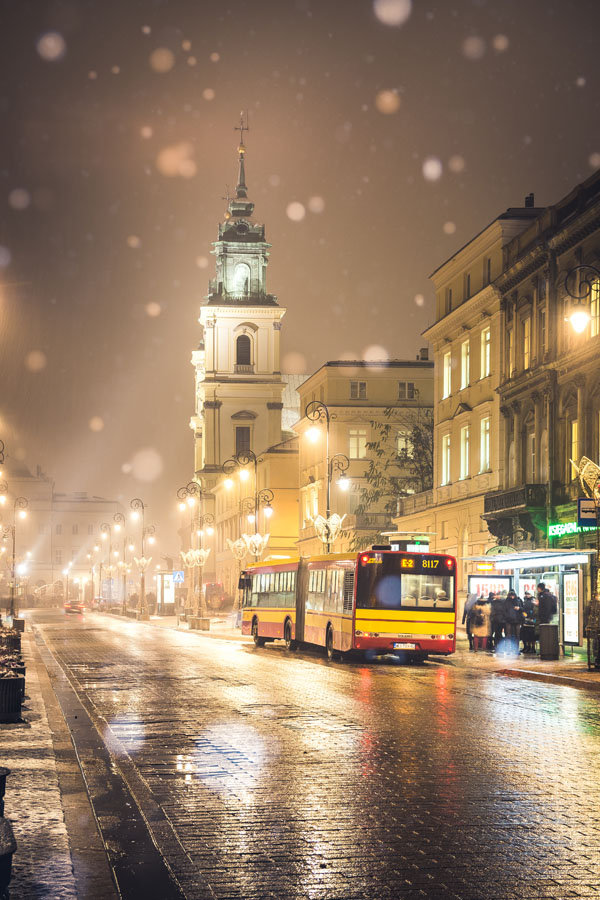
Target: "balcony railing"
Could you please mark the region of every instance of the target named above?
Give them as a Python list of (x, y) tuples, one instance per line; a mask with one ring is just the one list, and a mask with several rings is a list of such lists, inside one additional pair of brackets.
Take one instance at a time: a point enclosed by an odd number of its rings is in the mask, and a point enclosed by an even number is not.
[(234, 364), (234, 374), (254, 374), (254, 365), (238, 364)]
[(398, 516), (403, 516), (426, 510), (433, 506), (433, 490), (421, 492), (398, 500)]
[(484, 499), (484, 514), (529, 508), (543, 508), (546, 504), (546, 484), (526, 484), (519, 487), (487, 494)]

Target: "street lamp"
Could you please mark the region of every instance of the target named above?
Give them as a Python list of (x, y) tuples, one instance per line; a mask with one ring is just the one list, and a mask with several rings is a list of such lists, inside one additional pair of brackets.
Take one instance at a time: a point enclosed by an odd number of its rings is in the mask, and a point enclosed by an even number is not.
[[(4, 525), (3, 532), (5, 536), (11, 535), (12, 541), (11, 585), (10, 600), (10, 609), (9, 614), (12, 620), (15, 616), (15, 599), (16, 577), (16, 524), (17, 518), (22, 519), (26, 518), (27, 514), (28, 500), (23, 497), (16, 497), (13, 504), (13, 516), (12, 525)], [(0, 491), (5, 496), (4, 485), (7, 483), (3, 482)]]
[(154, 544), (155, 525), (145, 526), (145, 506), (143, 502), (140, 498), (133, 498), (130, 503), (133, 520), (141, 520), (141, 557), (134, 560), (140, 572), (140, 593), (138, 609), (138, 618), (144, 620), (149, 618), (146, 605), (145, 586), (145, 571), (151, 561), (151, 557), (146, 559), (144, 554), (145, 548), (145, 541), (147, 537), (149, 543)]
[[(326, 545), (326, 553), (330, 552), (331, 545), (341, 531), (344, 516), (340, 517), (337, 513), (331, 514), (331, 480), (337, 474), (337, 482), (343, 490), (347, 490), (350, 481), (345, 474), (349, 467), (348, 457), (339, 453), (330, 458), (330, 424), (331, 418), (328, 407), (321, 401), (314, 400), (305, 407), (305, 417), (314, 422), (324, 421), (326, 425), (326, 513), (325, 518), (319, 514), (312, 520), (320, 540)], [(319, 429), (313, 424), (306, 432), (308, 439), (314, 442), (318, 439)]]
[[(213, 534), (214, 517), (211, 513), (201, 513), (204, 498), (202, 484), (196, 480), (192, 480), (186, 485), (178, 489), (177, 494), (180, 510), (190, 509), (190, 549), (187, 553), (196, 552), (195, 561), (191, 566), (185, 562), (185, 551), (181, 551), (181, 555), (188, 570), (189, 581), (188, 586), (188, 609), (194, 602), (194, 615), (206, 615), (206, 606), (203, 596), (202, 569), (208, 558), (210, 550), (204, 551), (203, 544), (204, 526), (208, 535)], [(194, 549), (194, 532), (195, 530), (198, 546), (196, 551), (202, 551), (198, 554)], [(197, 583), (195, 585), (195, 568), (198, 569)], [(187, 559), (193, 559), (188, 554)]]
[[(246, 511), (249, 523), (254, 523), (254, 535), (244, 534), (235, 542), (227, 541), (236, 559), (242, 559), (241, 547), (238, 541), (242, 539), (247, 549), (258, 559), (266, 547), (270, 534), (259, 534), (259, 511), (261, 506), (265, 508), (265, 514), (268, 519), (272, 513), (273, 492), (267, 488), (258, 490), (258, 460), (254, 452), (249, 449), (238, 451), (235, 456), (225, 461), (222, 466), (222, 470), (227, 477), (224, 483), (226, 488), (230, 488), (234, 484), (231, 476), (237, 469), (241, 482), (249, 481), (250, 475), (246, 467), (252, 463), (254, 470), (254, 485), (255, 489), (254, 498), (245, 498), (239, 503), (242, 516)], [(267, 507), (270, 513), (266, 513)]]
[[(585, 264), (573, 267), (567, 273), (565, 279), (565, 289), (571, 300), (569, 315), (565, 317), (565, 321), (569, 321), (574, 331), (579, 334), (585, 331), (592, 318), (592, 295), (594, 288), (598, 289), (598, 285), (600, 281), (600, 270), (592, 265)], [(600, 310), (596, 308), (595, 315), (599, 316)]]

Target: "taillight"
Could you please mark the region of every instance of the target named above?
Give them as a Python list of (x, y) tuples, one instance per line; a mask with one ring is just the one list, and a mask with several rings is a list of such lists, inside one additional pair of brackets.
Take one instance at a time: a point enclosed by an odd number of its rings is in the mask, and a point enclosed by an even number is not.
[(445, 563), (448, 569), (453, 569), (454, 563), (455, 562), (451, 559), (447, 559), (446, 558)]
[(361, 557), (361, 562), (362, 564), (366, 564), (368, 561), (370, 557), (369, 558), (369, 554), (363, 554)]

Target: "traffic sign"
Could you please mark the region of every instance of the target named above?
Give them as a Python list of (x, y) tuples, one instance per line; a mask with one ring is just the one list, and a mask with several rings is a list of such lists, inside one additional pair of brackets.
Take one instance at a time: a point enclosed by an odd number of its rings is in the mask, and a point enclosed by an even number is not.
[(172, 572), (173, 580), (174, 583), (184, 583), (184, 570), (176, 570)]
[(578, 498), (578, 527), (586, 527), (595, 526), (597, 523), (597, 519), (596, 504), (594, 499), (582, 498)]

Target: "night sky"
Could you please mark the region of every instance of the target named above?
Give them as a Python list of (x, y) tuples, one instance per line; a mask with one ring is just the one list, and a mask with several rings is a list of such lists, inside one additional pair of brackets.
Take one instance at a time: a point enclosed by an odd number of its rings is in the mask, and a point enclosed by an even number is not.
[(128, 501), (138, 495), (151, 505), (150, 518), (167, 529), (175, 523), (174, 494), (193, 474), (192, 436), (187, 424), (193, 412), (193, 371), (189, 358), (199, 339), (198, 311), (214, 269), (210, 248), (236, 180), (236, 126), (241, 109), (249, 111), (247, 174), (249, 191), (272, 246), (268, 286), (288, 309), (282, 333), (284, 370), (310, 373), (324, 361), (345, 356), (414, 357), (433, 312), (429, 273), (498, 214), (534, 191), (537, 206), (553, 203), (600, 166), (598, 38), (600, 34), (600, 4), (591, 0), (521, 0), (445, 2), (414, 0), (303, 0), (204, 2), (200, 0), (2, 0), (0, 191), (0, 433), (10, 454), (47, 470), (60, 490), (83, 490)]

